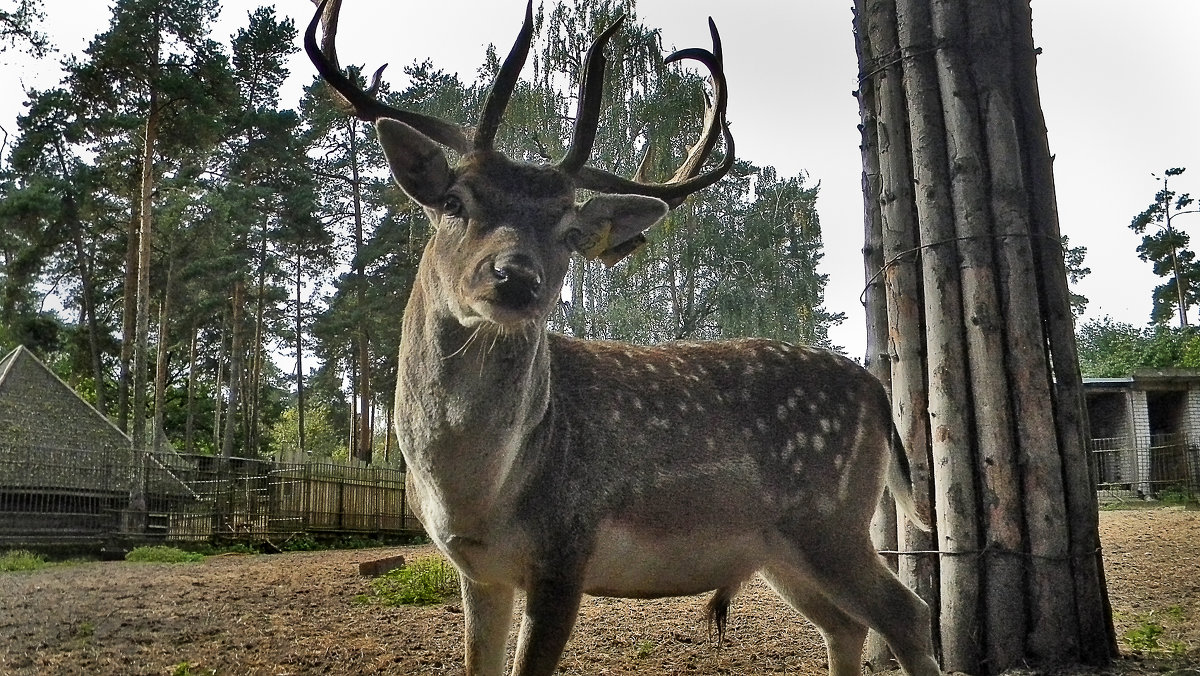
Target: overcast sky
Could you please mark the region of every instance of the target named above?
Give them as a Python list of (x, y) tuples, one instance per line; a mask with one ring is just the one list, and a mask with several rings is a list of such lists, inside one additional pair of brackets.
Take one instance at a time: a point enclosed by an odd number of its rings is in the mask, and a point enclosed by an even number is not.
[[(1077, 289), (1091, 300), (1087, 317), (1109, 316), (1140, 325), (1149, 317), (1151, 290), (1159, 281), (1134, 252), (1140, 239), (1127, 228), (1130, 219), (1150, 203), (1158, 185), (1152, 175), (1172, 166), (1190, 168), (1172, 187), (1200, 195), (1200, 59), (1200, 2), (1195, 0), (1033, 0), (1034, 34), (1039, 47), (1039, 82), (1055, 165), (1060, 222), (1072, 245), (1088, 247), (1087, 265), (1094, 271)], [(830, 276), (825, 305), (848, 316), (830, 335), (854, 357), (865, 351), (862, 308), (858, 300), (863, 286), (861, 172), (857, 104), (851, 94), (858, 79), (848, 0), (639, 0), (638, 13), (643, 24), (661, 28), (666, 47), (708, 46), (706, 17), (713, 16), (722, 34), (730, 93), (729, 113), (740, 156), (759, 165), (774, 165), (783, 176), (804, 172), (821, 185), (818, 208), (826, 242), (822, 271)], [(397, 87), (403, 64), (429, 57), (437, 67), (471, 79), (490, 42), (506, 52), (521, 24), (524, 0), (440, 0), (436, 3), (345, 1), (338, 50), (342, 62), (375, 66), (391, 61), (388, 73)], [(22, 85), (48, 87), (59, 79), (58, 59), (82, 49), (90, 38), (107, 27), (110, 3), (99, 0), (45, 0), (45, 29), (61, 52), (44, 63), (23, 63), (11, 50), (0, 57), (0, 125), (12, 134), (23, 103)], [(265, 1), (223, 0), (222, 24), (214, 38), (225, 39), (245, 23), (247, 12)], [(282, 101), (294, 106), (301, 83), (310, 81), (310, 66), (298, 55)], [(277, 11), (305, 26), (314, 7), (308, 0), (278, 0)], [(1200, 232), (1200, 214), (1179, 219), (1180, 227)]]

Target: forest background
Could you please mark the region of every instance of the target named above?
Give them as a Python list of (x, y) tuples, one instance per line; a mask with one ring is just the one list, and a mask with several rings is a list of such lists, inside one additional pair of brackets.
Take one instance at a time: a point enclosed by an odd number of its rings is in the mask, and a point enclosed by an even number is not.
[[(368, 129), (336, 117), (312, 85), (311, 71), (296, 51), (296, 25), (306, 22), (312, 5), (298, 0), (261, 12), (248, 2), (186, 2), (194, 20), (119, 26), (113, 16), (153, 15), (157, 3), (124, 1), (100, 10), (46, 0), (47, 22), (87, 24), (88, 51), (51, 31), (61, 51), (39, 60), (40, 80), (27, 69), (6, 69), (3, 108), (26, 115), (18, 126), (5, 120), (5, 220), (23, 226), (4, 232), (3, 341), (39, 344), (56, 369), (129, 429), (136, 322), (130, 332), (130, 232), (140, 219), (141, 163), (155, 86), (163, 109), (154, 162), (152, 282), (148, 308), (146, 397), (162, 401), (156, 426), (180, 449), (256, 455), (300, 448), (299, 416), (306, 411), (304, 450), (325, 453), (350, 444), (360, 458), (395, 459), (382, 432), (387, 422), (399, 312), (424, 231), (423, 219), (384, 180)], [(660, 69), (663, 49), (707, 43), (703, 15), (714, 14), (724, 32), (732, 92), (730, 112), (739, 142), (737, 177), (690, 204), (659, 230), (649, 254), (613, 271), (577, 268), (556, 327), (580, 335), (649, 341), (753, 333), (839, 346), (861, 355), (861, 213), (850, 11), (833, 3), (762, 3), (762, 10), (731, 16), (724, 6), (647, 1), (603, 4), (589, 12), (543, 10), (537, 57), (506, 138), (509, 151), (536, 159), (559, 149), (578, 57), (593, 29), (624, 9), (638, 18), (618, 43), (622, 68), (609, 79), (615, 119), (605, 120), (601, 156), (612, 168), (631, 173), (645, 139), (661, 144), (659, 164), (666, 167), (694, 135), (699, 97), (679, 90), (700, 85), (698, 76)], [(1084, 39), (1067, 3), (1035, 3), (1035, 36), (1048, 47), (1039, 70), (1056, 163), (1064, 231), (1087, 250), (1093, 273), (1079, 284), (1091, 321), (1109, 315), (1123, 334), (1145, 330), (1155, 276), (1135, 255), (1136, 237), (1125, 227), (1156, 190), (1150, 173), (1195, 158), (1196, 134), (1182, 122), (1196, 112), (1195, 45), (1180, 33), (1198, 9), (1181, 2), (1150, 2), (1133, 17), (1101, 1)], [(500, 3), (460, 3), (428, 13), (405, 7), (383, 20), (348, 6), (341, 34), (357, 36), (342, 48), (345, 63), (375, 66), (391, 59), (388, 77), (401, 104), (458, 118), (480, 97), (496, 60), (490, 42), (503, 52), (520, 19)], [(451, 17), (467, 16), (448, 41), (435, 33)], [(146, 58), (155, 31), (160, 37), (159, 59)], [(26, 63), (10, 49), (0, 60)]]

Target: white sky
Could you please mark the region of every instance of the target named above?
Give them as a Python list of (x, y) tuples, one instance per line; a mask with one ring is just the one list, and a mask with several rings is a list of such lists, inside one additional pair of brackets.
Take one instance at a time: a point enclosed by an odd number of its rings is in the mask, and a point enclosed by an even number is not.
[[(1149, 318), (1151, 290), (1159, 281), (1134, 252), (1140, 239), (1126, 227), (1131, 219), (1149, 204), (1158, 186), (1151, 174), (1177, 165), (1191, 169), (1172, 184), (1175, 189), (1200, 195), (1200, 43), (1194, 30), (1200, 23), (1200, 1), (1188, 0), (1033, 0), (1034, 34), (1043, 53), (1039, 58), (1039, 81), (1055, 164), (1060, 221), (1072, 244), (1088, 247), (1087, 265), (1094, 271), (1077, 289), (1091, 300), (1087, 317), (1110, 316), (1139, 325)], [(822, 186), (818, 206), (826, 242), (822, 272), (829, 274), (826, 307), (847, 313), (847, 321), (830, 335), (856, 357), (865, 351), (862, 308), (858, 301), (863, 286), (861, 173), (857, 105), (851, 93), (858, 85), (849, 0), (639, 0), (638, 14), (645, 24), (662, 28), (666, 47), (708, 46), (706, 17), (713, 16), (722, 33), (730, 92), (729, 114), (740, 156), (757, 164), (775, 166), (785, 176), (803, 171)], [(469, 81), (491, 42), (505, 53), (521, 24), (524, 0), (440, 0), (436, 3), (345, 1), (338, 47), (342, 62), (375, 66), (390, 61), (389, 77), (400, 78), (402, 66), (422, 57)], [(58, 58), (82, 49), (91, 37), (107, 28), (111, 3), (98, 0), (45, 0), (45, 28), (61, 52), (44, 63), (23, 63), (12, 50), (0, 57), (0, 124), (12, 134), (23, 103), (22, 85), (48, 87), (59, 80)], [(247, 12), (268, 0), (224, 0), (223, 24), (214, 37), (224, 39), (245, 23)], [(300, 83), (310, 81), (310, 66), (298, 55), (282, 101), (288, 106), (298, 100)], [(276, 10), (304, 27), (314, 7), (308, 0), (278, 0)], [(1177, 221), (1185, 229), (1200, 230), (1200, 215), (1188, 215)]]

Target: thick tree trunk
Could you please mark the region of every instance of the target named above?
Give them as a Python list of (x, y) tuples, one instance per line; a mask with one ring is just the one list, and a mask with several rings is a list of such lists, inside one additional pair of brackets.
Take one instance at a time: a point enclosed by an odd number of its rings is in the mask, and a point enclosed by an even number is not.
[(938, 592), (933, 599), (943, 666), (948, 671), (996, 673), (1021, 664), (1104, 663), (1114, 652), (1099, 563), (1096, 506), (1085, 446), (1086, 425), (1056, 213), (1049, 152), (1038, 101), (1029, 6), (1023, 1), (857, 0), (867, 222), (880, 217), (884, 262), (867, 255), (868, 277), (882, 271), (892, 360), (891, 384), (898, 424), (912, 458), (932, 460), (931, 492), (936, 518)]

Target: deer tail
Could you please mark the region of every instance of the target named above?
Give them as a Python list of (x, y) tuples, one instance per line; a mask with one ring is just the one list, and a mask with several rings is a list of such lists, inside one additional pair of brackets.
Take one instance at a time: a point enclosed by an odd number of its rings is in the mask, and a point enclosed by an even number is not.
[(911, 469), (901, 435), (893, 422), (891, 429), (891, 457), (887, 478), (887, 485), (900, 511), (904, 513), (911, 522), (924, 532), (931, 532), (931, 527), (924, 517), (919, 513), (914, 497)]

